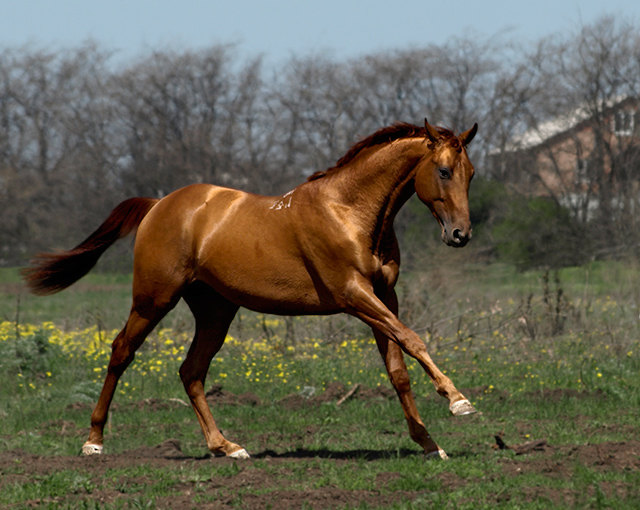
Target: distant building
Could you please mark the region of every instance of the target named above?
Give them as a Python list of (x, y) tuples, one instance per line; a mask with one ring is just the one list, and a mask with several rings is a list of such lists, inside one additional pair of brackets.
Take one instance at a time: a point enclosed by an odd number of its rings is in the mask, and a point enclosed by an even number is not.
[(640, 199), (640, 99), (633, 97), (627, 97), (610, 102), (599, 109), (583, 107), (549, 120), (511, 139), (502, 151), (490, 155), (492, 163), (508, 184), (521, 193), (530, 196), (551, 196), (583, 218), (587, 219), (606, 200), (610, 206), (621, 207), (628, 197), (635, 197), (633, 201), (636, 205)]

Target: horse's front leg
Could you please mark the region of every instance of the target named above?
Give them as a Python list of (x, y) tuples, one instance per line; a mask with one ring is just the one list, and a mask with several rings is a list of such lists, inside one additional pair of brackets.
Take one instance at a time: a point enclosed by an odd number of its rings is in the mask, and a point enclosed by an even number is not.
[(425, 426), (419, 414), (410, 385), (409, 376), (400, 347), (378, 331), (374, 330), (378, 348), (383, 358), (389, 378), (399, 398), (412, 439), (423, 448), (426, 456), (447, 459), (445, 451), (434, 441)]
[(366, 279), (356, 278), (351, 283), (347, 292), (348, 306), (347, 312), (359, 318), (381, 334), (398, 344), (400, 348), (419, 362), (433, 382), (436, 390), (439, 394), (448, 399), (450, 412), (456, 416), (470, 414), (476, 411), (467, 398), (456, 388), (451, 379), (443, 374), (429, 355), (426, 346), (420, 337), (401, 322), (398, 318), (375, 294), (371, 285)]
[[(411, 438), (423, 448), (428, 457), (447, 459), (446, 454), (431, 437), (419, 415), (412, 391), (411, 391), (409, 374), (404, 360), (401, 348), (378, 330), (373, 329), (379, 351), (383, 359), (390, 380), (399, 398), (408, 426)], [(392, 312), (397, 314), (398, 306), (395, 291), (390, 290), (383, 299), (385, 303)]]

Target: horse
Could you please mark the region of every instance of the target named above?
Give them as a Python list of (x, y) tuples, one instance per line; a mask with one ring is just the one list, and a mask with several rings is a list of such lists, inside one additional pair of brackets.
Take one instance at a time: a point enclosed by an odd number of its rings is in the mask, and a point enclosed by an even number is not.
[(424, 127), (402, 122), (387, 126), (356, 143), (332, 168), (312, 174), (306, 181), (282, 196), (265, 196), (203, 183), (188, 185), (160, 199), (137, 197), (122, 201), (87, 239), (67, 252), (38, 254), (22, 274), (32, 293), (47, 295), (66, 288), (86, 274), (110, 245), (137, 230), (134, 246), (132, 304), (126, 324), (114, 340), (106, 377), (91, 419), (90, 433), (81, 450), (86, 456), (103, 453), (103, 432), (117, 383), (149, 333), (182, 297), (195, 318), (195, 334), (179, 374), (211, 453), (240, 459), (250, 457), (245, 448), (226, 439), (219, 430), (204, 395), (204, 383), (211, 361), (222, 346), (232, 320), (240, 306), (259, 312), (284, 315), (319, 315), (345, 313), (355, 316), (371, 327), (390, 380), (401, 403), (411, 436), (428, 457), (447, 459), (445, 451), (431, 437), (418, 413), (402, 352), (416, 359), (431, 379), (437, 392), (446, 399), (454, 417), (473, 413), (477, 410), (433, 362), (422, 339), (398, 319), (398, 301), (394, 287), (399, 276), (400, 252), (393, 225), (398, 210), (415, 192), (440, 224), (442, 241), (452, 247), (465, 247), (471, 236), (468, 193), (474, 170), (465, 149), (477, 132), (478, 124), (458, 135), (446, 128), (430, 125), (425, 117)]

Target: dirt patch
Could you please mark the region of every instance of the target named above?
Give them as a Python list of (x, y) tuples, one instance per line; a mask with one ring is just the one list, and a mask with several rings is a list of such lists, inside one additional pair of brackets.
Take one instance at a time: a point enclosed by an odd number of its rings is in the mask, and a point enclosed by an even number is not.
[[(341, 449), (304, 449), (310, 437), (317, 435), (319, 425), (311, 425), (292, 435), (280, 436), (271, 432), (255, 439), (264, 451), (252, 451), (252, 459), (241, 462), (227, 458), (195, 457), (185, 454), (179, 441), (172, 438), (154, 446), (137, 448), (127, 452), (87, 458), (74, 456), (38, 456), (19, 451), (0, 452), (0, 493), (7, 487), (27, 484), (68, 470), (80, 475), (73, 490), (61, 496), (20, 503), (24, 507), (55, 506), (72, 507), (93, 504), (111, 505), (139, 497), (143, 488), (155, 484), (158, 470), (164, 470), (163, 483), (168, 483), (171, 496), (155, 499), (155, 508), (241, 508), (252, 510), (267, 508), (295, 509), (303, 506), (313, 509), (354, 507), (365, 506), (383, 508), (402, 502), (426, 502), (431, 496), (426, 487), (410, 491), (400, 473), (389, 471), (379, 472), (367, 487), (357, 490), (347, 490), (328, 476), (324, 465), (327, 461), (343, 472), (350, 472), (362, 463), (423, 456), (417, 448), (388, 451)], [(465, 456), (491, 456), (498, 469), (486, 475), (491, 480), (524, 475), (540, 475), (559, 482), (548, 486), (520, 487), (511, 492), (503, 491), (495, 495), (497, 505), (513, 500), (519, 503), (546, 500), (555, 505), (569, 507), (584, 506), (601, 496), (625, 499), (636, 497), (638, 489), (619, 480), (594, 483), (585, 490), (575, 490), (571, 484), (578, 470), (600, 473), (640, 471), (640, 441), (611, 442), (581, 445), (554, 445), (541, 438), (514, 445), (506, 438), (487, 437), (480, 454), (471, 444)], [(372, 388), (334, 383), (318, 393), (307, 388), (276, 403), (284, 408), (292, 410), (321, 405), (345, 405), (349, 402), (395, 399), (395, 392), (387, 386)], [(479, 482), (476, 476), (465, 477), (446, 467), (428, 475), (440, 493), (452, 492)], [(207, 399), (213, 404), (258, 406), (261, 401), (251, 393), (236, 395), (215, 384), (207, 393)], [(180, 399), (146, 399), (122, 405), (143, 409), (157, 410), (189, 405)], [(60, 419), (43, 423), (42, 430), (70, 436), (85, 434), (71, 422)], [(552, 390), (541, 398), (554, 399), (594, 397), (578, 392)], [(464, 391), (470, 397), (497, 390), (487, 387), (475, 387)], [(133, 475), (113, 475), (117, 469), (129, 474), (133, 466), (142, 468)], [(309, 459), (323, 459), (323, 468), (315, 466)], [(495, 443), (495, 454), (487, 450), (487, 445)]]
[(551, 448), (551, 447), (545, 439), (531, 441), (521, 444), (514, 445), (505, 443), (502, 435), (496, 435), (495, 438), (496, 443), (492, 448), (499, 450), (511, 450), (517, 455), (522, 455), (538, 451), (545, 451)]
[[(239, 507), (250, 510), (269, 508), (295, 509), (303, 504), (312, 509), (352, 507), (363, 505), (382, 508), (402, 501), (409, 502), (425, 496), (425, 490), (408, 491), (392, 489), (402, 480), (397, 472), (380, 472), (371, 487), (365, 490), (347, 490), (330, 485), (315, 489), (313, 481), (323, 473), (307, 466), (302, 480), (288, 474), (300, 472), (304, 461), (315, 456), (323, 457), (322, 452), (257, 453), (252, 460), (240, 462), (228, 458), (190, 457), (184, 454), (179, 441), (171, 439), (153, 447), (146, 447), (120, 454), (108, 454), (97, 457), (55, 456), (40, 456), (18, 451), (0, 452), (0, 491), (10, 485), (21, 484), (68, 470), (78, 472), (91, 481), (86, 487), (81, 484), (71, 493), (45, 500), (30, 501), (22, 506), (79, 506), (85, 502), (113, 504), (136, 494), (136, 488), (155, 482), (142, 475), (114, 480), (114, 470), (145, 466), (155, 469), (168, 469), (175, 474), (170, 497), (155, 500), (156, 508), (211, 508), (222, 509)], [(508, 452), (495, 460), (502, 466), (502, 475), (515, 476), (537, 474), (570, 482), (578, 465), (601, 472), (640, 470), (640, 440), (586, 445), (566, 445), (533, 450), (527, 454), (517, 456)], [(608, 497), (629, 497), (638, 489), (617, 481), (595, 485), (584, 494), (565, 488), (543, 487), (520, 487), (517, 501), (539, 501), (541, 497), (554, 504), (571, 506), (598, 496), (598, 490)], [(440, 483), (440, 490), (453, 491), (474, 482), (450, 471), (443, 471), (434, 476)], [(341, 457), (332, 452), (331, 461), (339, 465), (354, 465), (354, 458), (363, 459), (357, 451)], [(227, 475), (193, 476), (188, 473), (203, 472), (200, 468), (207, 465), (227, 471)], [(504, 492), (496, 495), (496, 503), (507, 502), (516, 495)], [(389, 456), (395, 456), (397, 452), (389, 452)]]
[[(350, 400), (370, 401), (396, 398), (394, 390), (387, 386), (381, 386), (374, 388), (370, 388), (360, 385), (349, 388), (338, 382), (333, 382), (327, 386), (323, 392), (317, 392), (315, 388), (305, 388), (301, 392), (288, 395), (279, 400), (278, 404), (289, 410), (295, 410), (327, 403), (334, 403), (339, 404)], [(260, 398), (251, 392), (237, 394), (225, 390), (221, 384), (214, 384), (205, 394), (206, 398), (210, 405), (232, 405), (255, 406), (263, 405)], [(190, 405), (185, 401), (177, 398), (167, 399), (148, 398), (136, 402), (125, 404), (113, 403), (110, 409), (117, 410), (121, 406), (154, 411)], [(95, 404), (79, 402), (68, 405), (67, 409), (73, 410), (92, 411)]]
[[(153, 470), (170, 468), (172, 472), (185, 473), (171, 488), (172, 496), (156, 499), (154, 508), (191, 508), (197, 503), (197, 507), (207, 509), (241, 508), (250, 510), (267, 508), (298, 509), (304, 501), (305, 507), (315, 509), (353, 507), (364, 504), (374, 507), (389, 506), (400, 498), (409, 501), (416, 495), (402, 490), (384, 494), (374, 488), (370, 490), (349, 490), (333, 487), (299, 489), (300, 482), (287, 483), (287, 472), (294, 471), (301, 458), (282, 456), (278, 457), (258, 455), (259, 459), (239, 462), (229, 458), (195, 458), (184, 455), (177, 440), (169, 440), (153, 447), (147, 447), (121, 454), (109, 454), (97, 457), (44, 457), (17, 451), (0, 453), (0, 491), (4, 485), (21, 484), (67, 470), (78, 471), (91, 480), (91, 488), (86, 490), (81, 487), (66, 496), (28, 501), (24, 506), (28, 507), (51, 506), (80, 506), (81, 502), (97, 502), (101, 504), (111, 504), (125, 500), (128, 494), (135, 495), (135, 487), (155, 482), (143, 476), (122, 478), (115, 483), (116, 488), (107, 485), (115, 470), (145, 465)], [(217, 468), (228, 467), (231, 475), (227, 476), (206, 478), (191, 477), (187, 474), (208, 463)], [(308, 480), (312, 480), (321, 474), (307, 469)], [(255, 468), (254, 462), (266, 463), (270, 469)], [(348, 462), (336, 458), (335, 463)]]
[(123, 456), (134, 458), (161, 459), (185, 459), (190, 458), (184, 454), (179, 440), (173, 439), (169, 439), (153, 447), (145, 447), (139, 448), (125, 454)]
[(553, 447), (549, 446), (541, 451), (531, 451), (529, 455), (502, 459), (505, 472), (511, 475), (515, 475), (527, 473), (542, 473), (551, 477), (566, 478), (571, 476), (575, 467), (579, 465), (599, 471), (609, 471), (640, 470), (640, 441), (631, 441), (627, 442), (610, 442), (598, 444), (577, 445)]
[[(531, 450), (525, 455), (516, 455), (500, 459), (503, 474), (509, 477), (536, 474), (571, 486), (577, 471), (587, 469), (605, 473), (628, 471), (638, 471), (640, 467), (640, 441), (610, 442), (598, 444), (552, 446), (545, 444), (544, 448)], [(509, 502), (514, 497), (520, 503), (547, 500), (555, 507), (592, 507), (594, 501), (602, 497), (627, 499), (638, 494), (638, 487), (618, 481), (601, 481), (587, 486), (585, 490), (578, 491), (568, 488), (557, 488), (557, 483), (546, 485), (537, 484), (533, 487), (520, 487), (517, 494), (504, 492), (495, 498), (497, 503)]]
[(207, 401), (212, 405), (237, 405), (256, 406), (261, 404), (260, 400), (254, 393), (235, 394), (224, 390), (222, 385), (216, 384), (211, 387), (205, 394)]
[(80, 431), (75, 423), (67, 420), (61, 419), (57, 419), (59, 420), (50, 421), (43, 424), (41, 428), (45, 433), (49, 433), (53, 432), (60, 436), (69, 436), (73, 437), (78, 435)]
[(333, 382), (328, 385), (323, 392), (317, 393), (315, 388), (304, 388), (301, 392), (288, 395), (281, 399), (278, 404), (292, 411), (309, 407), (314, 407), (318, 405), (331, 403), (339, 405), (349, 401), (370, 401), (390, 399), (397, 397), (394, 390), (387, 386), (379, 386), (375, 388), (371, 388), (360, 385), (355, 385), (351, 387), (347, 387), (343, 384), (339, 382)]
[[(610, 469), (619, 470), (640, 470), (640, 441), (631, 441), (629, 442), (612, 442), (601, 444), (572, 446), (566, 448), (566, 456), (568, 460), (600, 470), (606, 470)], [(565, 454), (565, 449), (562, 449), (560, 453)]]
[(353, 491), (341, 489), (331, 489), (323, 488), (305, 491), (302, 495), (299, 491), (273, 490), (269, 495), (270, 502), (265, 502), (265, 496), (256, 494), (250, 494), (243, 497), (241, 507), (248, 510), (258, 509), (275, 508), (286, 510), (298, 510), (304, 504), (304, 508), (318, 509), (337, 508), (352, 508), (365, 505), (369, 507), (380, 508), (390, 507), (399, 501), (411, 500), (411, 493), (405, 493), (381, 494), (376, 491)]

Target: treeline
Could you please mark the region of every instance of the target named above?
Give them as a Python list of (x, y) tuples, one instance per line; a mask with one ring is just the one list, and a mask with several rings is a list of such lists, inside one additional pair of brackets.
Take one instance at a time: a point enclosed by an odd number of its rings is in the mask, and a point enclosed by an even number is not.
[[(475, 218), (489, 256), (520, 259), (530, 248), (505, 247), (503, 241), (513, 239), (512, 227), (525, 243), (528, 237), (520, 228), (539, 229), (539, 224), (520, 225), (516, 220), (521, 217), (522, 198), (514, 199), (507, 184), (510, 170), (497, 159), (514, 135), (584, 103), (596, 105), (616, 97), (637, 95), (640, 82), (640, 46), (638, 26), (607, 16), (573, 34), (563, 34), (526, 45), (502, 37), (453, 39), (443, 44), (385, 52), (343, 61), (320, 55), (296, 56), (277, 68), (267, 66), (261, 57), (240, 60), (232, 46), (216, 46), (202, 51), (154, 52), (127, 64), (115, 66), (110, 52), (92, 44), (57, 52), (39, 48), (5, 48), (0, 53), (0, 265), (23, 264), (36, 251), (69, 248), (91, 231), (117, 203), (129, 196), (160, 196), (192, 182), (207, 182), (277, 195), (291, 189), (312, 172), (330, 167), (359, 138), (396, 121), (422, 123), (423, 119), (461, 131), (477, 121), (481, 129), (470, 151), (482, 183), (477, 186)], [(570, 213), (561, 208), (562, 197), (550, 197), (553, 221), (564, 216), (584, 235), (587, 224), (575, 226)], [(400, 217), (400, 230), (410, 236), (413, 213)], [(566, 242), (555, 237), (544, 220), (545, 243)], [(549, 263), (542, 252), (524, 266)], [(600, 245), (609, 242), (604, 231)]]

